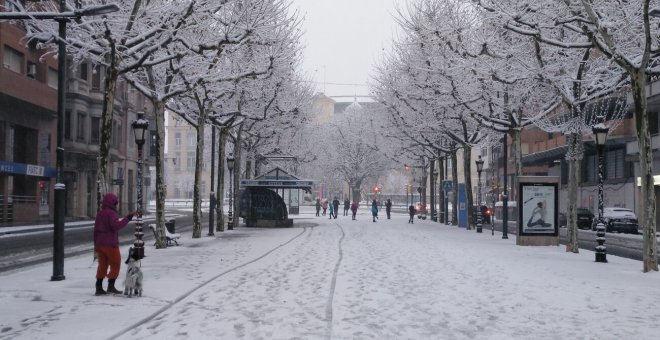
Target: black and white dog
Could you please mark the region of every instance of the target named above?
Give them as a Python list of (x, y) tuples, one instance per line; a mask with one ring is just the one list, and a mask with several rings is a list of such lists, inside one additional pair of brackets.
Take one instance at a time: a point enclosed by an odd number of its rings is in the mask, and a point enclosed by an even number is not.
[(129, 250), (129, 254), (127, 259), (125, 262), (128, 266), (124, 283), (124, 295), (128, 295), (128, 297), (132, 297), (133, 294), (140, 296), (142, 295), (143, 287), (143, 274), (141, 270), (137, 265), (138, 256), (137, 252), (135, 252), (132, 246)]

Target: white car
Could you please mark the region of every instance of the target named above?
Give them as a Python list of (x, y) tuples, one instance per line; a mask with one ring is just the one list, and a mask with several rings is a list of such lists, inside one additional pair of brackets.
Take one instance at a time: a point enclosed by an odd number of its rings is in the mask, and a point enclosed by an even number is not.
[[(637, 234), (639, 226), (637, 218), (635, 214), (631, 209), (616, 207), (608, 207), (603, 209), (603, 217), (606, 228), (606, 232), (614, 232), (612, 231)], [(596, 216), (592, 225), (592, 230), (596, 231), (596, 226), (598, 218)]]

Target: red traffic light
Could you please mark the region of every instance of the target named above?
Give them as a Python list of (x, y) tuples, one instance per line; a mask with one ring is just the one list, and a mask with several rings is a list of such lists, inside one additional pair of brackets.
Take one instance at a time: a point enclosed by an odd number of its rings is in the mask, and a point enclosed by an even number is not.
[(486, 215), (491, 215), (492, 213), (493, 212), (489, 209), (488, 208), (485, 212)]

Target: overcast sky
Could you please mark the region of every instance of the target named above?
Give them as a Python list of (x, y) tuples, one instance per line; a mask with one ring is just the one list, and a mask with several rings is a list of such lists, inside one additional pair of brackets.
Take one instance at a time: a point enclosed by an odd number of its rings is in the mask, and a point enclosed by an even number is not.
[[(304, 71), (317, 81), (316, 92), (325, 92), (329, 96), (368, 95), (367, 84), (375, 64), (380, 61), (383, 50), (388, 50), (395, 35), (396, 25), (394, 18), (396, 5), (405, 3), (405, 0), (292, 0), (293, 8), (297, 7), (304, 18), (303, 28), (305, 32), (304, 41), (305, 47), (303, 65)], [(357, 85), (335, 85), (337, 84), (359, 84)]]

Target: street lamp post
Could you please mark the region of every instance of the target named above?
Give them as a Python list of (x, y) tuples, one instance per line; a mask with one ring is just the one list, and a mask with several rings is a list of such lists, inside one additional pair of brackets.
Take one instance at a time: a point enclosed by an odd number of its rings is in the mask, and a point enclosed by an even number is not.
[(607, 253), (605, 243), (605, 225), (603, 219), (603, 193), (604, 171), (604, 154), (603, 150), (607, 140), (609, 129), (603, 122), (605, 117), (600, 117), (600, 123), (594, 125), (592, 129), (593, 135), (597, 149), (598, 167), (598, 220), (596, 226), (597, 236), (596, 240), (598, 244), (595, 248), (595, 261), (598, 262), (607, 263), (606, 255)]
[(507, 191), (508, 183), (507, 171), (508, 157), (508, 148), (507, 143), (508, 133), (505, 133), (503, 140), (503, 150), (502, 154), (503, 168), (503, 178), (502, 201), (502, 239), (508, 239), (508, 189)]
[(66, 279), (63, 272), (64, 250), (64, 230), (66, 187), (62, 180), (64, 157), (64, 150), (63, 145), (66, 91), (65, 86), (66, 52), (66, 24), (68, 20), (74, 18), (79, 19), (84, 16), (93, 16), (111, 13), (119, 10), (118, 6), (113, 4), (93, 6), (66, 12), (66, 0), (59, 0), (60, 13), (44, 12), (8, 12), (0, 13), (0, 20), (54, 20), (58, 22), (58, 58), (57, 119), (56, 164), (56, 183), (54, 187), (53, 263), (53, 272), (50, 281), (60, 281)]
[(227, 230), (233, 230), (233, 174), (234, 164), (235, 160), (232, 152), (226, 157), (227, 166), (229, 173), (229, 199)]
[(437, 199), (436, 195), (438, 191), (437, 188), (438, 175), (438, 171), (435, 165), (435, 159), (431, 163), (431, 183), (430, 181), (431, 187), (431, 220), (434, 222), (438, 222), (438, 211), (436, 208)]
[(478, 175), (478, 179), (477, 210), (477, 219), (476, 232), (482, 233), (482, 227), (483, 219), (482, 221), (481, 202), (481, 175), (483, 168), (484, 162), (480, 154), (475, 162), (477, 169)]
[(137, 171), (137, 213), (138, 213), (135, 226), (135, 235), (136, 239), (134, 242), (134, 249), (139, 259), (144, 258), (144, 243), (142, 239), (143, 235), (143, 230), (142, 228), (143, 222), (142, 218), (143, 214), (143, 147), (145, 143), (145, 135), (149, 124), (148, 120), (144, 119), (144, 113), (140, 111), (137, 115), (137, 119), (132, 124), (135, 140), (138, 148)]

